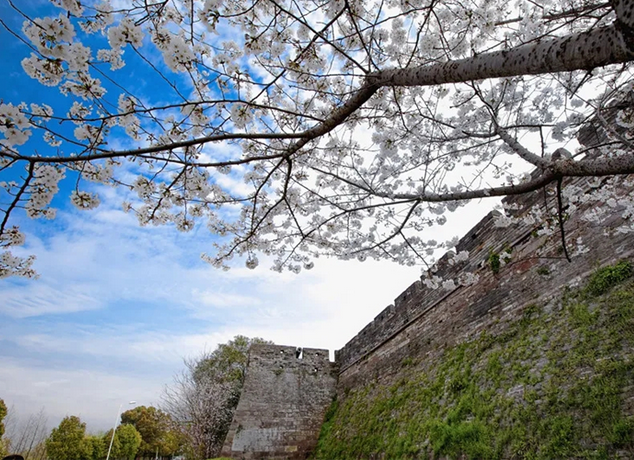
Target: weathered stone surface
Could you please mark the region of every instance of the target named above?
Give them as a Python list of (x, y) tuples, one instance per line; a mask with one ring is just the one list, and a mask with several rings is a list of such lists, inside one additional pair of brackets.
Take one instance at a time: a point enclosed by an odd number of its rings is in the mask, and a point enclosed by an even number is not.
[[(460, 240), (456, 251), (467, 250), (471, 253), (468, 261), (450, 265), (448, 255), (439, 260), (436, 274), (443, 278), (457, 278), (462, 271), (476, 272), (480, 281), (470, 286), (460, 286), (452, 291), (426, 288), (420, 281), (415, 282), (356, 336), (334, 355), (341, 369), (338, 385), (339, 394), (375, 379), (387, 379), (397, 375), (404, 359), (424, 360), (432, 355), (438, 355), (446, 346), (458, 343), (484, 330), (494, 334), (504, 330), (508, 322), (519, 317), (526, 306), (537, 302), (546, 303), (564, 288), (574, 284), (600, 266), (634, 256), (634, 238), (631, 234), (605, 233), (606, 227), (596, 227), (573, 217), (565, 223), (567, 241), (574, 241), (581, 238), (590, 251), (574, 257), (572, 262), (567, 261), (562, 252), (561, 241), (555, 237), (537, 237), (538, 226), (522, 224), (500, 229), (493, 224), (495, 213), (490, 213)], [(554, 196), (545, 191), (504, 200), (514, 207), (513, 214), (520, 216), (541, 200), (552, 207)], [(495, 274), (489, 263), (489, 256), (508, 250), (512, 255), (511, 261)], [(574, 184), (589, 189), (586, 179), (574, 180)], [(606, 223), (611, 226), (619, 224), (620, 215), (616, 212), (614, 219)]]
[[(575, 256), (571, 264), (564, 257), (560, 240), (556, 237), (537, 236), (538, 226), (522, 223), (506, 228), (496, 227), (495, 222), (498, 213), (494, 211), (486, 216), (460, 240), (454, 252), (469, 251), (469, 260), (451, 264), (451, 254), (445, 255), (437, 264), (434, 274), (446, 279), (456, 279), (466, 272), (477, 273), (479, 281), (471, 286), (459, 286), (451, 291), (427, 288), (421, 280), (416, 281), (340, 350), (336, 351), (336, 364), (328, 361), (328, 350), (303, 349), (300, 357), (297, 347), (258, 344), (251, 349), (244, 389), (223, 449), (223, 455), (236, 459), (306, 459), (315, 447), (324, 415), (335, 393), (343, 401), (347, 392), (373, 381), (388, 382), (397, 378), (406, 359), (422, 363), (440, 355), (446, 348), (485, 331), (494, 335), (503, 332), (508, 324), (520, 317), (527, 306), (537, 303), (546, 304), (560, 294), (561, 290), (574, 284), (600, 266), (634, 256), (634, 235), (607, 231), (607, 227), (595, 227), (574, 217), (565, 223), (567, 241), (576, 241), (578, 237), (591, 249), (588, 253)], [(514, 216), (523, 216), (535, 205), (555, 206), (553, 189), (504, 200)], [(512, 253), (511, 261), (497, 272), (491, 268), (491, 254)], [(610, 227), (620, 224), (621, 217), (617, 211), (605, 224)], [(591, 188), (586, 178), (570, 181), (584, 190)], [(626, 400), (626, 412), (634, 415), (630, 396)], [(519, 395), (524, 389), (515, 388)]]
[(244, 388), (221, 454), (234, 459), (305, 459), (315, 447), (325, 412), (334, 397), (338, 367), (329, 361), (328, 350), (275, 345), (254, 345), (250, 350)]
[[(564, 257), (560, 240), (556, 237), (538, 236), (539, 226), (522, 223), (506, 228), (495, 226), (496, 212), (491, 212), (461, 239), (454, 252), (469, 251), (469, 260), (452, 264), (450, 254), (445, 255), (438, 263), (433, 274), (445, 279), (457, 279), (465, 272), (476, 273), (480, 280), (471, 286), (459, 286), (451, 291), (427, 288), (421, 280), (416, 281), (340, 350), (336, 351), (336, 364), (328, 362), (328, 350), (304, 349), (300, 357), (295, 347), (271, 345), (256, 345), (251, 350), (244, 389), (222, 452), (233, 459), (306, 459), (315, 447), (325, 412), (336, 392), (341, 401), (348, 392), (374, 381), (385, 383), (397, 379), (407, 359), (423, 364), (438, 357), (445, 349), (485, 330), (494, 335), (502, 333), (510, 323), (520, 318), (527, 306), (537, 303), (547, 305), (567, 286), (574, 285), (598, 267), (634, 255), (634, 235), (607, 231), (621, 222), (618, 210), (603, 228), (579, 220), (576, 213), (565, 224), (567, 241), (576, 241), (579, 237), (591, 251), (574, 257), (572, 264)], [(552, 189), (504, 200), (512, 215), (522, 217), (535, 205), (554, 206), (555, 196)], [(511, 261), (497, 271), (491, 267), (491, 255), (511, 252)], [(587, 191), (591, 187), (585, 178), (569, 182)], [(625, 412), (634, 416), (631, 396), (626, 395)], [(521, 396), (524, 389), (519, 387), (511, 390)]]

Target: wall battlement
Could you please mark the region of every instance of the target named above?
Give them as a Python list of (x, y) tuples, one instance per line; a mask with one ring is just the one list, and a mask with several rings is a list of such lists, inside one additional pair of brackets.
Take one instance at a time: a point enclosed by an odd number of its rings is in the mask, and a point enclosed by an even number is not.
[[(493, 284), (498, 278), (503, 285), (505, 280), (493, 272), (491, 257), (498, 258), (506, 252), (510, 257), (510, 264), (515, 277), (535, 265), (568, 265), (562, 252), (561, 241), (556, 234), (549, 237), (537, 235), (543, 223), (528, 223), (521, 219), (535, 207), (556, 208), (554, 186), (536, 192), (504, 198), (503, 203), (507, 215), (517, 219), (515, 223), (507, 227), (496, 226), (496, 220), (503, 215), (497, 211), (492, 211), (462, 237), (454, 249), (446, 253), (429, 272), (411, 285), (395, 299), (394, 304), (388, 306), (380, 313), (341, 349), (335, 352), (336, 361), (342, 372), (362, 360), (411, 324), (460, 290), (471, 288), (468, 284), (461, 283), (467, 274), (475, 274), (480, 278), (475, 287)], [(567, 240), (575, 242), (578, 237), (588, 244), (598, 239), (598, 245), (592, 243), (591, 247), (604, 247), (607, 254), (611, 254), (611, 246), (616, 242), (627, 238), (622, 235), (606, 240), (598, 228), (589, 228), (587, 224), (574, 218), (565, 224)], [(441, 287), (427, 287), (424, 280), (435, 276), (443, 280), (454, 280), (456, 286), (449, 289)], [(579, 187), (584, 193), (593, 188), (586, 177), (567, 180), (566, 185)], [(471, 308), (486, 311), (486, 305), (490, 305), (490, 290), (483, 293)], [(466, 261), (454, 261), (454, 255), (463, 251), (470, 253)], [(574, 260), (583, 267), (586, 262), (583, 258)], [(570, 274), (570, 266), (561, 271)], [(583, 274), (581, 269), (576, 275)], [(585, 266), (587, 272), (591, 267)]]
[[(428, 310), (441, 302), (451, 293), (443, 288), (432, 289), (426, 286), (421, 279), (416, 281), (395, 299), (394, 304), (389, 306), (380, 313), (341, 349), (335, 352), (336, 361), (340, 366), (342, 371), (355, 363), (391, 337)], [(463, 273), (479, 271), (491, 252), (499, 252), (505, 244), (509, 244), (509, 240), (515, 240), (525, 235), (528, 230), (524, 228), (516, 228), (510, 231), (495, 226), (494, 219), (499, 214), (496, 210), (488, 214), (461, 239), (456, 247), (456, 252), (468, 251), (470, 255), (469, 260), (459, 263), (452, 263), (451, 260), (454, 250), (447, 254), (438, 261), (433, 274), (443, 279), (459, 279)]]

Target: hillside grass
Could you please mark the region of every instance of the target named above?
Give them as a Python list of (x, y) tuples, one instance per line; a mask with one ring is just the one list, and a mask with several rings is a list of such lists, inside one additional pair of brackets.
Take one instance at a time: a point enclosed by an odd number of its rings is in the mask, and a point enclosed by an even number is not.
[(583, 288), (566, 291), (555, 306), (534, 305), (525, 309), (522, 316), (497, 337), (484, 333), (474, 339), (450, 348), (435, 362), (421, 366), (413, 359), (404, 360), (398, 379), (388, 385), (370, 384), (350, 392), (340, 402), (334, 401), (327, 414), (314, 455), (315, 459), (543, 459), (593, 459), (634, 458), (634, 417), (624, 415), (624, 396), (634, 397), (634, 288), (632, 263), (624, 261), (596, 271)]

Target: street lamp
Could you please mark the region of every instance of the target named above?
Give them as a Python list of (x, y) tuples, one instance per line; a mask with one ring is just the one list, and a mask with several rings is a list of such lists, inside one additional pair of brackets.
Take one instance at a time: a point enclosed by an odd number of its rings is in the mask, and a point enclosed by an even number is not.
[[(119, 417), (122, 409), (123, 403), (118, 407), (117, 417), (116, 417), (112, 435), (107, 455), (106, 460), (109, 460), (109, 458), (113, 444), (114, 439), (117, 426), (118, 426), (119, 421)], [(132, 405), (136, 404), (136, 401), (129, 401), (128, 404)]]

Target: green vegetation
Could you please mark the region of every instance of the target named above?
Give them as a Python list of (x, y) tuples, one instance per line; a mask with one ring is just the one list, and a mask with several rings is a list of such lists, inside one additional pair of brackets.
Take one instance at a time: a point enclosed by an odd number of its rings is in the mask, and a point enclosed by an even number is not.
[(483, 333), (469, 341), (447, 349), (437, 361), (403, 366), (397, 380), (384, 384), (373, 383), (348, 392), (343, 400), (334, 402), (326, 417), (314, 457), (318, 459), (386, 458), (393, 459), (417, 459), (445, 457), (456, 459), (495, 459), (510, 458), (537, 460), (564, 458), (595, 459), (634, 458), (634, 417), (623, 414), (623, 392), (634, 380), (634, 281), (627, 281), (633, 273), (631, 263), (623, 261), (595, 272), (583, 289), (566, 291), (557, 305), (527, 307), (521, 317), (497, 335)]
[(52, 460), (83, 460), (92, 458), (92, 442), (86, 436), (86, 425), (77, 416), (68, 416), (63, 419), (57, 428), (54, 428), (45, 443), (48, 458)]
[(5, 427), (2, 420), (6, 417), (7, 413), (7, 409), (6, 405), (2, 399), (0, 399), (0, 456), (6, 455), (5, 440), (3, 439), (3, 435), (5, 431)]
[(490, 252), (487, 260), (490, 268), (494, 274), (498, 274), (500, 270), (501, 267), (500, 256), (498, 253)]
[(598, 296), (604, 294), (611, 288), (631, 277), (633, 273), (633, 268), (631, 262), (623, 260), (612, 266), (607, 266), (596, 271), (592, 276), (588, 282), (585, 291), (586, 293), (592, 296)]
[[(176, 433), (170, 429), (171, 421), (167, 415), (153, 407), (141, 406), (137, 412), (128, 411), (122, 414), (123, 423), (116, 428), (114, 439), (112, 437), (112, 429), (103, 434), (91, 435), (86, 434), (86, 425), (76, 416), (65, 417), (44, 442), (46, 453), (46, 457), (50, 460), (102, 460), (107, 457), (110, 444), (112, 440), (111, 459), (122, 460), (134, 460), (140, 452), (141, 442), (153, 442), (152, 447), (156, 448), (153, 455), (146, 458), (153, 458), (158, 453), (167, 451), (169, 456), (174, 455), (181, 444), (174, 445)], [(133, 419), (144, 432), (148, 440), (143, 439), (139, 430), (132, 424), (125, 422)]]
[[(139, 457), (152, 458), (156, 455), (163, 457), (169, 457), (178, 453), (182, 444), (182, 437), (179, 431), (175, 427), (172, 418), (165, 412), (152, 406), (138, 406), (121, 414), (121, 421), (122, 425), (128, 425), (134, 427), (141, 437), (141, 441), (136, 453)], [(124, 438), (131, 440), (133, 435), (126, 431), (120, 433), (118, 429), (116, 434), (122, 436), (122, 441)], [(124, 449), (123, 453), (128, 451)]]
[[(102, 435), (86, 435), (86, 425), (77, 416), (70, 416), (63, 419), (57, 428), (54, 428), (45, 442), (47, 457), (52, 460), (100, 460), (106, 458), (112, 434), (112, 430)], [(117, 427), (110, 457), (119, 460), (134, 460), (141, 443), (141, 436), (134, 426), (127, 424), (122, 424)]]
[(512, 252), (512, 248), (505, 243), (500, 253), (494, 252), (490, 249), (487, 261), (489, 267), (494, 274), (498, 274), (503, 265), (510, 257)]
[(537, 268), (537, 272), (539, 275), (546, 276), (550, 274), (550, 270), (548, 266), (546, 265), (544, 265)]
[[(142, 437), (138, 430), (131, 424), (124, 423), (119, 425), (115, 432), (115, 436), (112, 442), (111, 458), (118, 459), (134, 460), (139, 449), (142, 443)], [(103, 451), (99, 450), (99, 455), (95, 454), (98, 450), (96, 448), (93, 457), (95, 460), (104, 459), (107, 455), (107, 451), (112, 435), (112, 428), (101, 438), (105, 441), (99, 445), (98, 438), (94, 442), (99, 446), (103, 446)]]

